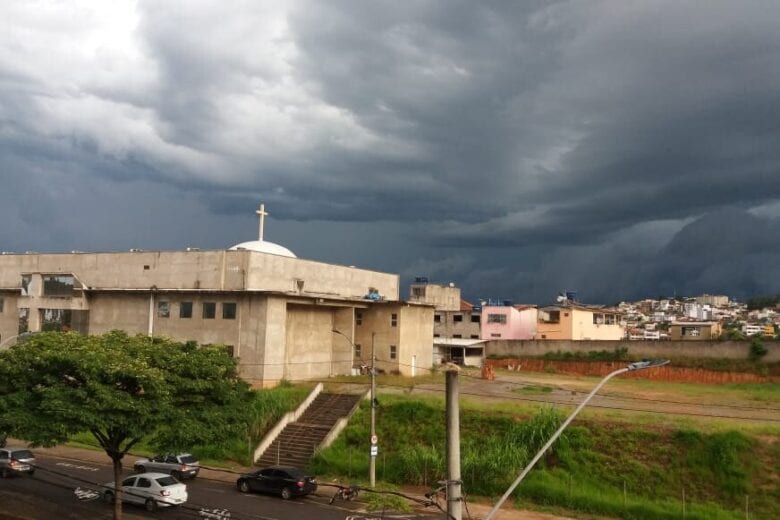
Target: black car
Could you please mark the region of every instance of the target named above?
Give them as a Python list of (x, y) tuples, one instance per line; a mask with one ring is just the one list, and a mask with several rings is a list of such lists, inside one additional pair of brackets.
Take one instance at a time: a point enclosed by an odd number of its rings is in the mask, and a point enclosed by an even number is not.
[(254, 492), (260, 492), (280, 495), (285, 500), (295, 496), (303, 496), (316, 491), (317, 486), (315, 477), (306, 475), (302, 470), (292, 467), (272, 466), (247, 474), (243, 474), (237, 481), (237, 489), (243, 493)]

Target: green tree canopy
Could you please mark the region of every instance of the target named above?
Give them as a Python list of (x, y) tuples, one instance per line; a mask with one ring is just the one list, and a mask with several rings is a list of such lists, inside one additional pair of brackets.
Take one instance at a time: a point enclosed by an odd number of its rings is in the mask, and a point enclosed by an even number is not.
[[(220, 346), (203, 346), (144, 336), (129, 336), (122, 332), (115, 331), (99, 336), (83, 336), (76, 333), (46, 333), (38, 334), (0, 354), (0, 430), (30, 442), (34, 445), (49, 446), (65, 442), (75, 433), (90, 432), (113, 461), (115, 481), (121, 480), (121, 459), (141, 439), (162, 450), (180, 450), (198, 444), (209, 444), (245, 431), (251, 420), (251, 390), (238, 376), (235, 361)], [(121, 500), (117, 496), (114, 518), (121, 517)]]

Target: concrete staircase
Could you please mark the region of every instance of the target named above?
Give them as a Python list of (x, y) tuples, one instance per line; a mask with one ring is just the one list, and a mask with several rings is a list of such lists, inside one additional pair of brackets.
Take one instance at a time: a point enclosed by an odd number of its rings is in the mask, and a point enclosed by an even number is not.
[(323, 392), (318, 395), (296, 422), (289, 423), (255, 462), (261, 466), (280, 464), (303, 468), (307, 467), (314, 452), (323, 442), (341, 419), (348, 418), (356, 408), (363, 396), (354, 394), (336, 394)]

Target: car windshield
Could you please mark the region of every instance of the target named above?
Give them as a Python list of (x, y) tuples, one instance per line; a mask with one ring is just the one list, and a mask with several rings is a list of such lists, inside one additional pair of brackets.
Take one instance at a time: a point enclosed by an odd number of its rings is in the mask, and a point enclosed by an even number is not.
[(166, 477), (161, 477), (156, 479), (156, 482), (162, 487), (164, 487), (178, 484), (179, 483), (174, 477), (168, 476), (164, 476)]
[(16, 459), (30, 459), (34, 458), (32, 453), (28, 450), (20, 450), (12, 452), (12, 457)]
[(186, 455), (180, 457), (181, 462), (185, 464), (190, 464), (197, 463), (198, 461), (194, 456), (190, 455)]

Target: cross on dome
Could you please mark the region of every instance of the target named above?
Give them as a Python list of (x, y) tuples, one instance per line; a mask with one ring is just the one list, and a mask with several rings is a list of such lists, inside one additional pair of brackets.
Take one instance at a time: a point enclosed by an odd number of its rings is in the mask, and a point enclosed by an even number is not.
[(259, 208), (256, 212), (259, 216), (259, 240), (262, 241), (264, 240), (264, 226), (265, 216), (269, 215), (265, 210), (264, 204), (261, 204)]
[(265, 208), (264, 204), (260, 204), (259, 209), (255, 211), (259, 218), (259, 239), (257, 240), (240, 243), (229, 248), (229, 250), (245, 250), (282, 256), (296, 258), (295, 254), (284, 246), (270, 242), (264, 240), (264, 231), (265, 217), (269, 215)]

